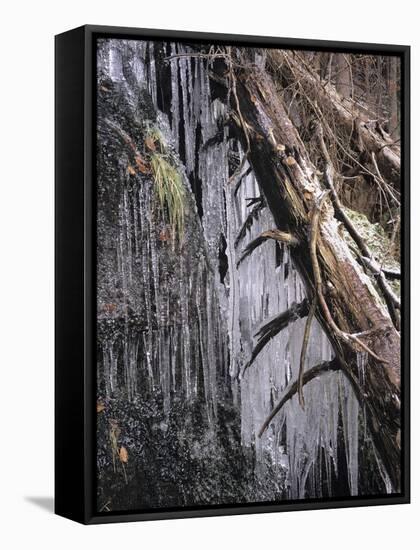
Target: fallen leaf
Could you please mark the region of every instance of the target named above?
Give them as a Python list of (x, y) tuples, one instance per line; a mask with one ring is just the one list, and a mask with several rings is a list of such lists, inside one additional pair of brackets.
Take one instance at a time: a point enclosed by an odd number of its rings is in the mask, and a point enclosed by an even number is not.
[(121, 462), (123, 463), (127, 463), (128, 461), (128, 453), (126, 448), (125, 447), (121, 447), (119, 450), (119, 457)]
[(128, 165), (127, 169), (127, 173), (130, 175), (134, 176), (136, 173), (135, 169), (130, 165)]
[(159, 240), (163, 242), (167, 241), (170, 239), (171, 235), (168, 229), (163, 229), (159, 232), (158, 236)]
[(296, 160), (292, 156), (288, 156), (285, 161), (288, 166), (292, 166), (292, 165), (296, 164)]
[(105, 406), (102, 402), (98, 401), (96, 407), (96, 412), (99, 413), (103, 411), (104, 409), (105, 411)]
[(150, 169), (148, 165), (139, 154), (136, 154), (135, 159), (136, 164), (141, 173), (146, 174), (150, 173)]
[(145, 144), (149, 150), (154, 151), (156, 150), (156, 146), (154, 141), (152, 137), (148, 136), (145, 140)]
[(102, 305), (102, 310), (107, 313), (112, 313), (116, 311), (117, 309), (117, 305), (114, 303), (107, 303)]

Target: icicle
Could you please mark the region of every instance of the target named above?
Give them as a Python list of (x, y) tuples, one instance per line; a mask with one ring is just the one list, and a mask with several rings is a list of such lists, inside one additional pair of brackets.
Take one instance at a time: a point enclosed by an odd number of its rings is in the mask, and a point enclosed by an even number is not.
[(394, 492), (394, 489), (391, 481), (382, 462), (382, 461), (379, 457), (375, 448), (372, 443), (372, 447), (373, 451), (378, 467), (379, 472), (385, 487), (386, 494), (390, 494)]
[(359, 407), (357, 399), (351, 388), (350, 383), (341, 374), (340, 385), (341, 405), (346, 453), (348, 470), (348, 477), (351, 495), (354, 496), (358, 494), (358, 423)]
[(154, 47), (154, 43), (150, 41), (148, 45), (149, 53), (149, 75), (148, 88), (151, 95), (154, 106), (157, 107), (157, 95), (156, 72), (155, 62)]
[[(174, 57), (170, 60), (171, 66), (171, 87), (172, 97), (171, 101), (172, 125), (172, 132), (176, 150), (179, 150), (179, 123), (180, 119), (179, 96), (178, 64), (178, 59)], [(176, 44), (171, 43), (171, 56), (176, 56), (177, 54), (177, 48)]]
[(117, 82), (124, 80), (122, 69), (122, 64), (121, 53), (119, 49), (115, 47), (114, 48), (111, 43), (109, 50), (109, 75), (111, 79)]
[[(192, 106), (192, 98), (194, 97), (194, 93), (192, 85), (191, 64), (191, 59), (187, 57), (181, 57), (179, 61), (181, 89), (182, 91), (183, 113), (184, 132), (185, 138), (184, 148), (186, 159), (186, 166), (187, 174), (189, 174), (193, 171), (195, 156), (195, 141), (196, 121), (194, 115), (194, 110)], [(188, 53), (188, 50), (180, 49), (181, 53)]]
[(357, 366), (358, 370), (359, 382), (362, 388), (364, 387), (365, 383), (365, 371), (368, 357), (366, 352), (357, 352)]

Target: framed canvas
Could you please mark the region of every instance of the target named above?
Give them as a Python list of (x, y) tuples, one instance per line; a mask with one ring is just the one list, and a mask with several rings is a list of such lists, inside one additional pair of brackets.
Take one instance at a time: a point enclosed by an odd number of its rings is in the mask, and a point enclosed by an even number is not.
[(56, 496), (56, 513), (83, 523), (92, 523), (403, 503), (409, 503), (409, 47), (140, 29), (85, 26), (56, 36)]

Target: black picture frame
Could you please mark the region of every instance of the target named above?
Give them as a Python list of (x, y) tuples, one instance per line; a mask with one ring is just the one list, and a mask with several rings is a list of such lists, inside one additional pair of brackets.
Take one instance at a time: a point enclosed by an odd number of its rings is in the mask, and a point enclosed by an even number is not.
[[(410, 225), (410, 46), (279, 38), (85, 25), (55, 37), (55, 140), (55, 346), (55, 513), (85, 524), (226, 515), (410, 503)], [(326, 51), (396, 55), (401, 58), (402, 106), (401, 129), (402, 151), (402, 300), (403, 304), (402, 327), (402, 492), (386, 496), (334, 498), (326, 500), (309, 499), (276, 503), (249, 504), (168, 509), (143, 512), (97, 513), (94, 506), (95, 464), (95, 307), (95, 202), (94, 197), (95, 175), (95, 42), (98, 37), (159, 39), (194, 42)]]

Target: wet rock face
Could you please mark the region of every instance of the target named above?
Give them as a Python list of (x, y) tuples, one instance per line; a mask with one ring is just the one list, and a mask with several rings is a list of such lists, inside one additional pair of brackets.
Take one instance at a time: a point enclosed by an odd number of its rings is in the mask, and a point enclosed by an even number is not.
[[(240, 185), (226, 183), (243, 155), (238, 142), (227, 132), (225, 107), (212, 93), (206, 60), (182, 55), (192, 51), (190, 47), (166, 43), (102, 39), (98, 41), (97, 64), (97, 402), (98, 420), (97, 440), (98, 510), (107, 511), (250, 502), (363, 493), (367, 486), (382, 490), (382, 481), (375, 466), (367, 474), (359, 469), (359, 452), (374, 456), (369, 438), (358, 426), (363, 426), (363, 414), (348, 383), (337, 373), (331, 373), (305, 386), (305, 412), (292, 398), (261, 440), (255, 436), (289, 381), (296, 380), (305, 319), (299, 320), (272, 339), (240, 382), (236, 376), (249, 358), (259, 326), (305, 297), (302, 284), (283, 247), (268, 241), (237, 268), (242, 247), (274, 224), (268, 209), (262, 209), (237, 247), (234, 242), (248, 215), (250, 199), (261, 196), (252, 171), (248, 170)], [(160, 204), (152, 158), (156, 152), (162, 155), (182, 183), (184, 224), (178, 234), (170, 224), (168, 206)], [(320, 327), (314, 323), (307, 355), (308, 368), (332, 356), (330, 346)]]

